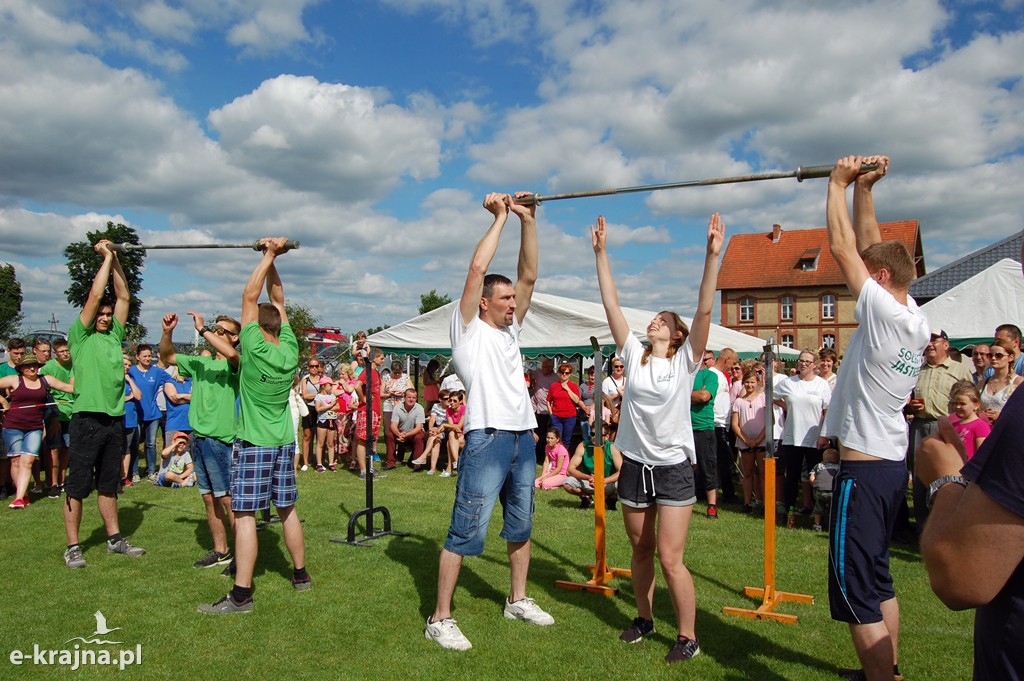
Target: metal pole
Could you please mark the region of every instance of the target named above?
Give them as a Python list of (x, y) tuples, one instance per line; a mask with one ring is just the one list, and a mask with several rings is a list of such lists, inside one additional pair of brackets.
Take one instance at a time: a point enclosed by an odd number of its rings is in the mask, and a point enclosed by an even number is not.
[[(800, 166), (794, 171), (779, 171), (745, 175), (695, 180), (673, 183), (648, 185), (568, 193), (545, 196), (537, 194), (518, 198), (515, 202), (523, 205), (540, 204), (545, 201), (603, 196), (619, 194), (645, 192), (669, 189), (705, 186), (778, 179), (796, 178), (800, 182), (806, 179), (828, 177), (833, 169), (832, 164), (806, 167)], [(878, 166), (865, 164), (861, 168), (861, 174), (874, 170)]]
[[(257, 251), (262, 250), (258, 241), (253, 243), (239, 244), (222, 243), (208, 244), (158, 244), (154, 245), (134, 244), (127, 243), (123, 244), (113, 244), (109, 247), (114, 251), (121, 252), (143, 250), (195, 249), (251, 249)], [(300, 242), (296, 240), (288, 240), (287, 245), (288, 249), (296, 249), (300, 247)]]

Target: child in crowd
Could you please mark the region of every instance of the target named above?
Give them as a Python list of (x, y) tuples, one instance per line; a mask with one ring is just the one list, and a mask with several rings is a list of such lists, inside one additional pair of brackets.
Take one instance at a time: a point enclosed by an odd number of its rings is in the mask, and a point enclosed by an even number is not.
[(742, 383), (743, 389), (732, 404), (731, 428), (736, 437), (735, 445), (740, 454), (742, 485), (744, 498), (743, 513), (750, 513), (753, 509), (753, 504), (763, 503), (763, 482), (765, 447), (765, 394), (755, 363), (744, 363)]
[[(566, 478), (562, 486), (563, 490), (580, 498), (580, 509), (592, 508), (595, 481), (593, 442), (588, 440), (579, 444), (569, 462)], [(601, 425), (604, 438), (604, 469), (605, 505), (607, 510), (616, 510), (617, 482), (622, 461), (621, 452), (612, 444), (618, 427), (614, 424), (606, 422)]]
[(435, 475), (437, 464), (442, 444), (445, 438), (445, 432), (444, 425), (447, 419), (446, 408), (449, 402), (450, 391), (443, 389), (438, 392), (438, 401), (433, 404), (427, 418), (427, 430), (428, 436), (425, 444), (423, 456), (412, 462), (414, 469), (419, 470), (429, 460), (428, 475)]
[(991, 426), (988, 421), (979, 417), (979, 413), (982, 405), (980, 392), (971, 381), (964, 380), (956, 383), (951, 391), (950, 403), (954, 414), (950, 416), (950, 420), (956, 432), (964, 444), (966, 454), (968, 459), (972, 458), (977, 450), (991, 432)]
[(358, 401), (355, 390), (355, 380), (354, 375), (349, 365), (342, 365), (339, 369), (339, 377), (334, 391), (338, 398), (338, 416), (335, 423), (336, 429), (336, 450), (339, 461), (348, 461), (348, 470), (357, 470), (357, 465), (351, 453), (351, 440), (352, 416)]
[(326, 448), (328, 456), (328, 469), (332, 472), (336, 470), (335, 461), (335, 423), (338, 413), (338, 399), (334, 392), (334, 382), (328, 376), (322, 376), (319, 382), (320, 391), (314, 399), (314, 405), (317, 413), (316, 458), (316, 472), (325, 472), (323, 464), (323, 453)]
[(186, 432), (180, 431), (174, 434), (171, 444), (163, 449), (161, 455), (166, 464), (160, 471), (154, 483), (155, 485), (174, 488), (189, 487), (196, 483), (193, 461), (189, 452), (190, 437)]
[(465, 441), (463, 431), (465, 419), (466, 406), (463, 402), (465, 393), (461, 391), (455, 391), (450, 393), (448, 406), (446, 410), (446, 422), (443, 426), (448, 435), (448, 452), (449, 456), (445, 472), (441, 473), (440, 477), (451, 477), (454, 469), (457, 473), (458, 456)]
[(814, 501), (813, 514), (813, 530), (822, 531), (822, 522), (826, 509), (830, 509), (832, 497), (833, 481), (835, 477), (839, 472), (839, 452), (833, 448), (829, 448), (823, 451), (823, 460), (812, 469), (809, 477), (812, 485)]
[(561, 432), (555, 428), (549, 428), (546, 434), (546, 442), (545, 451), (547, 458), (547, 462), (542, 471), (541, 475), (536, 479), (534, 484), (537, 489), (550, 490), (561, 486), (565, 482), (570, 457), (564, 445), (561, 441)]

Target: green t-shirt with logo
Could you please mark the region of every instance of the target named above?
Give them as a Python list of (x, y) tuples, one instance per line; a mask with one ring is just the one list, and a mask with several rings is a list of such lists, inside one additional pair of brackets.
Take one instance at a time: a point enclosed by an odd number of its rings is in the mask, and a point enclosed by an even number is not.
[(235, 438), (237, 425), (236, 412), (236, 400), (239, 390), (239, 373), (227, 360), (200, 356), (187, 356), (177, 353), (177, 363), (179, 374), (183, 377), (193, 379), (189, 414), (189, 423), (197, 437), (211, 438), (230, 444)]
[(239, 338), (241, 349), (239, 390), (241, 399), (240, 420), (236, 437), (257, 446), (270, 447), (295, 443), (295, 434), (289, 404), (289, 394), (298, 365), (298, 345), (294, 333), (288, 324), (283, 324), (278, 338), (280, 345), (275, 345), (264, 338), (257, 322), (249, 322), (242, 330)]
[(76, 318), (68, 334), (69, 347), (75, 374), (75, 399), (71, 413), (94, 412), (103, 413), (116, 417), (124, 415), (124, 389), (125, 379), (122, 344), (125, 333), (125, 326), (115, 316), (107, 333), (96, 332), (94, 325), (86, 329), (80, 318)]
[(706, 390), (711, 394), (712, 399), (701, 405), (691, 405), (691, 424), (694, 431), (714, 430), (714, 401), (718, 388), (718, 379), (716, 374), (709, 369), (705, 368), (697, 372), (694, 381), (693, 391)]
[[(59, 420), (63, 422), (71, 421), (72, 409), (73, 395), (57, 389), (51, 386), (49, 389), (54, 401), (56, 401), (59, 414)], [(70, 383), (73, 371), (71, 367), (65, 367), (59, 363), (56, 359), (50, 359), (40, 370), (40, 375), (51, 376), (66, 383)]]

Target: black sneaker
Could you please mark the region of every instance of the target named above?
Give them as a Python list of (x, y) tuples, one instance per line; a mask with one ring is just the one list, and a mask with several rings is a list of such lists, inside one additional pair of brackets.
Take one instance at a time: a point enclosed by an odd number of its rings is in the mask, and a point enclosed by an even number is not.
[(229, 564), (233, 559), (230, 549), (225, 553), (221, 554), (214, 550), (210, 550), (205, 556), (194, 562), (193, 566), (196, 568), (209, 568)]
[(652, 620), (637, 617), (633, 621), (631, 627), (625, 630), (620, 636), (620, 641), (631, 644), (640, 642), (645, 638), (655, 633), (654, 624)]
[(613, 511), (617, 510), (617, 505), (615, 499), (606, 499), (605, 504), (605, 508), (609, 511)]
[(593, 499), (588, 496), (582, 496), (580, 501), (579, 509), (589, 509), (593, 507)]
[(60, 498), (60, 491), (58, 486), (54, 485), (49, 487), (47, 495), (48, 498)]
[(222, 576), (230, 577), (233, 578), (236, 573), (236, 564), (233, 558), (230, 563), (224, 569), (221, 573)]
[(679, 636), (674, 646), (667, 655), (665, 659), (667, 663), (690, 660), (700, 654), (698, 642), (695, 638), (691, 639), (683, 636)]
[(303, 579), (298, 579), (293, 575), (291, 578), (291, 583), (296, 591), (305, 591), (311, 589), (311, 579), (308, 574)]

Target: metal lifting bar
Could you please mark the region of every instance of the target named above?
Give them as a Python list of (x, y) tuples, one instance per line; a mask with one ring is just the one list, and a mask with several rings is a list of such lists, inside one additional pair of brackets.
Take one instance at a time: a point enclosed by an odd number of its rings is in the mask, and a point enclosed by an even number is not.
[[(834, 169), (833, 165), (800, 166), (794, 171), (780, 171), (670, 183), (568, 193), (545, 196), (537, 194), (520, 198), (515, 201), (522, 205), (539, 204), (546, 201), (603, 196), (619, 194), (645, 192), (679, 188), (706, 186), (767, 180), (795, 178), (800, 182), (806, 179), (828, 177)], [(876, 165), (866, 164), (861, 167), (861, 174), (877, 169)]]
[[(114, 251), (121, 252), (140, 250), (185, 249), (251, 249), (257, 251), (262, 250), (258, 241), (253, 243), (239, 244), (159, 244), (155, 245), (133, 244), (113, 244), (109, 247)], [(300, 241), (288, 240), (287, 245), (289, 250), (300, 248)]]

